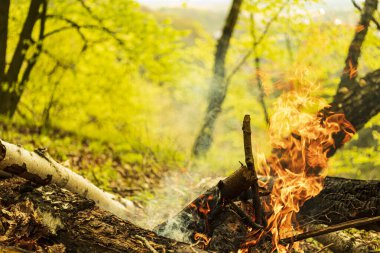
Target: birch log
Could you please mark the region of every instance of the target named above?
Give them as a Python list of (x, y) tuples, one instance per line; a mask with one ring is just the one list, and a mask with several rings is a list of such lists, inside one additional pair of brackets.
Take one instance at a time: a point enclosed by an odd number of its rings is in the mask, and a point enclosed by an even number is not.
[(112, 213), (120, 218), (132, 220), (136, 218), (137, 208), (129, 201), (124, 201), (125, 205), (121, 204), (114, 195), (104, 192), (89, 181), (71, 170), (63, 166), (54, 160), (45, 152), (39, 149), (33, 152), (26, 150), (19, 146), (0, 140), (0, 171), (3, 172), (2, 175), (9, 175), (21, 177), (31, 181), (39, 185), (46, 185), (52, 183), (54, 183), (60, 187), (68, 189), (70, 191), (92, 200), (101, 208)]

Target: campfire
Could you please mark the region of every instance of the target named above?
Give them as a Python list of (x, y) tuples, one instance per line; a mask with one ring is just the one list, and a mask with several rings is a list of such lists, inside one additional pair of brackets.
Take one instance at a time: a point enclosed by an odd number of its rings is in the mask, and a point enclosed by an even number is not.
[[(173, 218), (156, 227), (156, 231), (161, 235), (170, 236), (173, 231), (179, 231), (185, 235), (185, 239), (202, 249), (223, 250), (228, 249), (228, 229), (233, 239), (234, 249), (239, 248), (239, 252), (250, 252), (249, 248), (261, 248), (267, 251), (288, 252), (293, 248), (297, 248), (297, 241), (350, 227), (355, 227), (379, 221), (379, 217), (357, 220), (346, 223), (344, 222), (327, 228), (304, 232), (303, 224), (298, 223), (296, 216), (303, 204), (320, 193), (323, 188), (324, 179), (327, 175), (327, 161), (330, 155), (340, 146), (349, 141), (355, 132), (354, 128), (344, 115), (326, 110), (322, 111), (315, 116), (301, 112), (299, 106), (294, 106), (303, 102), (302, 98), (295, 96), (288, 100), (293, 101), (291, 105), (285, 106), (273, 115), (270, 130), (270, 141), (272, 148), (271, 156), (267, 158), (261, 154), (256, 155), (257, 159), (256, 166), (260, 176), (256, 174), (251, 138), (250, 115), (245, 115), (243, 123), (243, 133), (245, 157), (245, 164), (241, 164), (240, 169), (198, 197)], [(221, 236), (214, 230), (222, 224), (224, 230)], [(238, 221), (230, 218), (234, 215), (239, 217)], [(280, 101), (283, 106), (287, 101)]]
[[(114, 196), (105, 193), (82, 177), (56, 162), (44, 150), (28, 151), (16, 145), (0, 140), (0, 169), (7, 179), (0, 180), (3, 212), (7, 218), (2, 220), (7, 236), (2, 239), (10, 246), (16, 242), (25, 245), (23, 240), (17, 240), (19, 231), (35, 231), (20, 236), (31, 243), (31, 247), (40, 247), (36, 242), (45, 247), (45, 239), (38, 240), (34, 238), (50, 238), (61, 241), (71, 249), (83, 247), (87, 253), (88, 248), (95, 247), (98, 253), (111, 246), (118, 253), (122, 247), (127, 252), (147, 247), (151, 252), (198, 252), (212, 251), (221, 252), (290, 252), (298, 247), (301, 251), (307, 243), (298, 245), (296, 242), (314, 237), (319, 241), (321, 235), (353, 227), (380, 229), (379, 196), (380, 182), (327, 177), (327, 159), (354, 134), (355, 130), (343, 114), (337, 113), (326, 107), (315, 116), (301, 113), (301, 105), (305, 101), (297, 96), (289, 99), (293, 104), (289, 109), (285, 100), (281, 102), (282, 108), (273, 115), (270, 130), (271, 155), (266, 157), (258, 150), (254, 157), (252, 146), (250, 116), (246, 115), (243, 122), (243, 132), (245, 163), (231, 175), (221, 181), (200, 195), (175, 216), (170, 218), (155, 228), (159, 235), (134, 225), (125, 219), (137, 217), (139, 211), (133, 205), (129, 207), (120, 203)], [(57, 236), (55, 230), (47, 231), (44, 216), (56, 215), (62, 236)], [(337, 236), (334, 242), (338, 248), (337, 252), (347, 252), (347, 245), (352, 252), (357, 249), (356, 245), (342, 240)], [(378, 246), (366, 243), (358, 244), (367, 252)], [(30, 217), (27, 222), (14, 226), (7, 225), (19, 222), (18, 217)], [(43, 206), (43, 213), (39, 213), (38, 206)], [(322, 243), (333, 249), (331, 243)], [(329, 225), (322, 228), (320, 224)]]

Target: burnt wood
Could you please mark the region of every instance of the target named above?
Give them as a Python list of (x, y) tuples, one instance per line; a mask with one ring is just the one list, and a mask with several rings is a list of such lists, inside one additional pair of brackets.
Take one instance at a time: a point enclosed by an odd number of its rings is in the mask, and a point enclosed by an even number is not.
[[(40, 187), (25, 179), (13, 177), (15, 178), (0, 179), (0, 248), (12, 246), (29, 251), (50, 252), (141, 252), (193, 252), (192, 246), (160, 236), (153, 232), (141, 228), (133, 224), (95, 206), (94, 202), (53, 184)], [(197, 248), (197, 252), (203, 252)]]

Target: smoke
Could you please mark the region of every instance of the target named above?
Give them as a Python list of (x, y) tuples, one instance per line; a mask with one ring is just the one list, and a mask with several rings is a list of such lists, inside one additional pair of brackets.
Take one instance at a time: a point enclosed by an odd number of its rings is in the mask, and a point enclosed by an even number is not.
[(188, 242), (192, 232), (186, 230), (185, 228), (191, 217), (186, 217), (178, 216), (174, 218), (179, 212), (204, 191), (216, 185), (222, 178), (217, 178), (205, 177), (199, 172), (195, 172), (195, 168), (191, 171), (179, 171), (170, 173), (162, 179), (160, 187), (154, 190), (149, 200), (144, 207), (144, 217), (136, 222), (138, 225), (151, 230), (156, 230), (157, 225), (167, 221), (165, 225), (160, 227), (158, 234), (179, 241)]

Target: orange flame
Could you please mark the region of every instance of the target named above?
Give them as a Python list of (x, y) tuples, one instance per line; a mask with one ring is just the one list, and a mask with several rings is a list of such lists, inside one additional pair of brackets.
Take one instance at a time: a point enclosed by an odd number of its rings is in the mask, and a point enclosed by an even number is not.
[[(266, 230), (271, 232), (273, 245), (279, 252), (286, 252), (287, 248), (283, 245), (278, 243), (281, 238), (292, 236), (297, 228), (293, 226), (296, 224), (295, 216), (305, 202), (319, 193), (323, 187), (323, 181), (327, 173), (327, 168), (328, 152), (335, 147), (337, 137), (339, 134), (341, 143), (347, 142), (351, 137), (354, 132), (354, 128), (345, 118), (343, 114), (334, 114), (325, 118), (314, 116), (315, 114), (301, 112), (304, 108), (311, 105), (315, 107), (315, 102), (308, 95), (302, 96), (294, 92), (292, 92), (279, 99), (277, 112), (272, 116), (270, 128), (270, 138), (273, 149), (272, 155), (268, 159), (258, 158), (262, 162), (261, 168), (266, 176), (274, 176), (275, 178), (269, 201), (263, 205), (269, 214), (268, 223)], [(254, 244), (257, 242), (247, 242), (247, 244)]]

